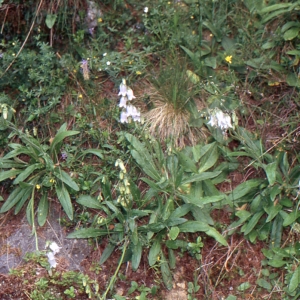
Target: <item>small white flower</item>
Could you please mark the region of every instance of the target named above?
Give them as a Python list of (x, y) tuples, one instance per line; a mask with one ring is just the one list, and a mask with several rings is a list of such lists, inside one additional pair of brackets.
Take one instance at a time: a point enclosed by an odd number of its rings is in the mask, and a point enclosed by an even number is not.
[(52, 251), (54, 255), (58, 253), (59, 253), (59, 252), (61, 248), (62, 247), (60, 247), (54, 242), (52, 242), (49, 246), (50, 250)]
[(122, 95), (124, 97), (126, 96), (127, 92), (126, 80), (124, 79), (123, 78), (122, 82), (119, 87), (120, 91), (119, 90), (118, 96)]
[(145, 7), (144, 9), (144, 13), (148, 13), (148, 7)]
[(127, 98), (126, 96), (122, 96), (120, 100), (119, 107), (121, 108), (122, 107), (126, 108)]
[(104, 57), (108, 54), (106, 53), (104, 53), (103, 56)]
[(109, 61), (107, 61), (106, 64), (109, 65), (112, 63)]
[(128, 123), (127, 117), (128, 117), (126, 112), (124, 111), (122, 111), (120, 117), (120, 122), (123, 123)]
[(56, 260), (55, 259), (54, 254), (52, 252), (48, 252), (47, 254), (48, 260), (49, 263), (51, 268), (56, 268), (57, 264)]
[(133, 90), (131, 88), (127, 88), (127, 94), (128, 100), (132, 100), (132, 99), (136, 98), (133, 94)]

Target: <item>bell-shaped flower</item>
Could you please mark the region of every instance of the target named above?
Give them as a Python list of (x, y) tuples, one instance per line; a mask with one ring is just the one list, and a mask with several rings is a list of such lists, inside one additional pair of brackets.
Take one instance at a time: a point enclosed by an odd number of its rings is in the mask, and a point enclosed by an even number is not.
[(140, 121), (140, 113), (135, 106), (131, 105), (128, 105), (127, 108), (127, 116), (128, 116), (132, 117), (133, 121)]
[(55, 257), (53, 253), (54, 252), (49, 252), (47, 253), (48, 261), (49, 263), (51, 268), (56, 268), (57, 264)]
[(133, 90), (131, 88), (127, 88), (127, 96), (128, 100), (132, 100), (132, 99), (136, 98), (133, 94)]
[(124, 79), (122, 79), (122, 82), (119, 87), (120, 89), (118, 95), (118, 96), (123, 95), (121, 96), (125, 97), (127, 93), (127, 89), (126, 80)]
[(127, 120), (128, 116), (126, 111), (122, 111), (120, 117), (120, 122), (123, 123), (128, 123), (128, 118)]
[(121, 107), (126, 108), (127, 104), (127, 97), (123, 96), (122, 96), (120, 100), (119, 107), (121, 108), (123, 108)]

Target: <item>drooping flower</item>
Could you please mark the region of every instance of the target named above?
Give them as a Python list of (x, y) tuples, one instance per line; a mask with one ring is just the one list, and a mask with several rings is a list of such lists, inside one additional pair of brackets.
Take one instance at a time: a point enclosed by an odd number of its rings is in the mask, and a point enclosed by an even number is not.
[(122, 111), (120, 117), (120, 121), (123, 125), (123, 123), (128, 123), (127, 116), (127, 112), (126, 111)]
[(126, 96), (122, 96), (120, 100), (119, 107), (121, 108), (123, 108), (121, 107), (126, 108), (127, 100)]
[(47, 253), (48, 261), (49, 265), (50, 263), (50, 268), (56, 268), (57, 264), (55, 257), (53, 253), (54, 252), (49, 252)]
[(119, 87), (120, 89), (118, 96), (123, 95), (121, 96), (126, 96), (127, 92), (126, 80), (124, 79), (123, 78), (122, 82)]
[(127, 96), (128, 100), (132, 100), (132, 99), (136, 98), (133, 94), (133, 90), (131, 88), (127, 88)]

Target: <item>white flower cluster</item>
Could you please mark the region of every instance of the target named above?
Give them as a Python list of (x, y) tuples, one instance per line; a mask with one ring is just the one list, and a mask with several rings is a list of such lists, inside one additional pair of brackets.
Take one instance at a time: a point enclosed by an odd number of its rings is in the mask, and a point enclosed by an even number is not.
[(50, 268), (56, 268), (57, 264), (55, 257), (56, 254), (60, 252), (61, 247), (60, 247), (54, 242), (47, 242), (46, 244), (46, 248), (49, 247), (51, 251), (50, 251), (47, 253), (48, 261), (50, 265)]
[(233, 128), (231, 121), (231, 117), (229, 115), (218, 108), (216, 108), (211, 115), (208, 124), (213, 127), (219, 127), (223, 132), (223, 133), (230, 128)]
[(135, 97), (131, 88), (126, 85), (126, 80), (122, 78), (122, 82), (120, 85), (120, 90), (118, 96), (121, 96), (119, 107), (124, 109), (122, 110), (120, 117), (120, 122), (123, 123), (130, 123), (130, 120), (136, 121), (140, 122), (140, 113), (135, 106), (126, 103), (132, 100), (137, 97)]

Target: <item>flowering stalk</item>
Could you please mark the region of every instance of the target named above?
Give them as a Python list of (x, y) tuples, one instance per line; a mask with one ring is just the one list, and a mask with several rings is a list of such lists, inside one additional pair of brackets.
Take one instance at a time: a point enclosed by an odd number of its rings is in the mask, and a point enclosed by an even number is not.
[(126, 85), (126, 80), (122, 78), (122, 83), (120, 84), (118, 96), (121, 96), (120, 100), (119, 107), (123, 109), (120, 116), (120, 122), (123, 123), (130, 123), (131, 120), (140, 122), (140, 113), (135, 106), (131, 105), (132, 104), (128, 105), (127, 102), (132, 100), (136, 98), (133, 93), (132, 89)]

